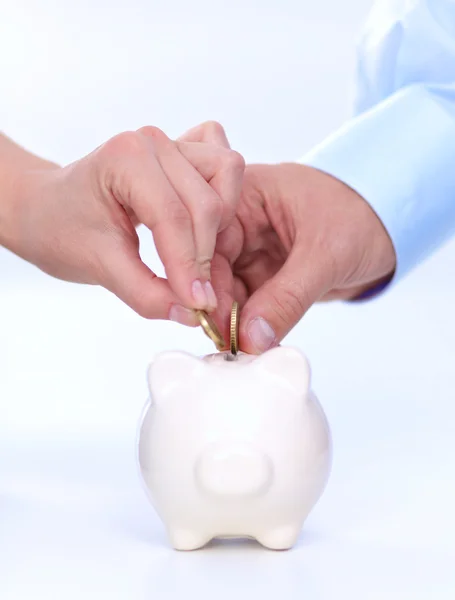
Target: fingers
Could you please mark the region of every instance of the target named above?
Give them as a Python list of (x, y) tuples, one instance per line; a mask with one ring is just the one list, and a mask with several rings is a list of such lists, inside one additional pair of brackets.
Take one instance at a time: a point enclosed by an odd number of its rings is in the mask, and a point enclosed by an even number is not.
[(100, 282), (104, 287), (112, 292), (141, 316), (148, 319), (170, 319), (189, 326), (199, 325), (193, 311), (183, 307), (172, 290), (167, 280), (159, 278), (145, 265), (141, 259), (137, 248), (134, 243), (117, 244), (113, 243), (103, 251), (102, 257), (103, 271), (103, 276)]
[(259, 354), (279, 344), (285, 336), (300, 320), (313, 303), (326, 293), (331, 286), (327, 275), (329, 270), (323, 268), (309, 257), (305, 257), (301, 252), (293, 252), (289, 255), (288, 259), (282, 268), (250, 297), (242, 311), (242, 317), (240, 323), (240, 348), (248, 353)]
[(240, 254), (244, 243), (244, 231), (238, 219), (234, 219), (230, 225), (218, 237), (216, 250), (212, 264), (212, 282), (218, 301), (217, 309), (213, 315), (218, 326), (227, 342), (229, 338), (230, 315), (234, 299), (239, 303), (241, 307), (245, 304), (247, 297), (247, 290), (244, 283), (234, 274), (232, 265), (236, 261)]
[(196, 142), (192, 143), (178, 142), (177, 145), (181, 153), (191, 165), (195, 167), (203, 179), (208, 182), (221, 202), (221, 215), (218, 232), (223, 231), (231, 221), (236, 211), (240, 197), (243, 183), (243, 176), (245, 168), (245, 161), (239, 153), (223, 147), (206, 143)]
[(231, 150), (230, 145), (223, 127), (215, 121), (208, 121), (195, 127), (187, 132), (177, 140), (178, 147), (182, 153), (192, 164), (217, 193), (223, 202), (223, 211), (219, 230), (223, 231), (233, 217), (239, 200), (243, 182), (243, 175), (245, 168), (245, 161), (239, 153)]
[(198, 130), (192, 134), (197, 139), (218, 139), (221, 144), (215, 145), (203, 142), (172, 142), (162, 131), (148, 126), (136, 132), (128, 132), (117, 136), (96, 151), (98, 166), (102, 175), (100, 185), (112, 192), (106, 196), (118, 202), (128, 215), (133, 215), (152, 231), (158, 253), (164, 265), (170, 286), (183, 306), (211, 311), (216, 307), (217, 301), (210, 279), (212, 262), (217, 236), (221, 226), (228, 223), (234, 212), (240, 195), (244, 166), (243, 157), (225, 147), (227, 141), (219, 131)]
[(210, 275), (209, 265), (213, 254), (220, 217), (220, 201), (215, 192), (181, 154), (174, 144), (160, 131), (149, 128), (146, 133), (131, 132), (115, 137), (96, 152), (102, 185), (107, 187), (111, 196), (127, 210), (132, 210), (139, 220), (152, 231), (157, 250), (164, 265), (169, 282), (184, 307), (211, 310), (216, 306), (216, 297), (208, 280)]
[(218, 305), (216, 311), (212, 314), (227, 344), (229, 344), (230, 326), (230, 320), (232, 305), (235, 299), (241, 307), (245, 304), (247, 297), (247, 291), (245, 286), (241, 280), (233, 275), (232, 269), (228, 259), (220, 254), (216, 253), (214, 257), (212, 269), (212, 282), (218, 298)]
[(212, 281), (216, 294), (218, 302), (216, 310), (212, 316), (217, 324), (220, 331), (225, 341), (229, 341), (229, 318), (234, 292), (234, 279), (232, 270), (226, 258), (218, 254), (215, 254), (212, 265)]
[(185, 142), (202, 142), (220, 146), (229, 149), (230, 145), (223, 127), (217, 121), (207, 121), (191, 129), (177, 139), (178, 141)]
[[(153, 128), (144, 128), (139, 131), (149, 139), (160, 165), (180, 200), (181, 205), (185, 208), (190, 219), (190, 226), (193, 233), (195, 257), (200, 278), (203, 284), (210, 279), (210, 269), (215, 247), (217, 235), (223, 211), (223, 203), (220, 197), (191, 164), (179, 151), (178, 147), (162, 132), (158, 132)], [(181, 265), (175, 262), (171, 256), (167, 256), (167, 262), (163, 260), (169, 280), (173, 282), (177, 278), (181, 277)], [(158, 228), (170, 229), (168, 225), (161, 218), (154, 231)], [(212, 298), (208, 297), (209, 303), (208, 308), (214, 309), (217, 301)]]
[(209, 308), (209, 303), (198, 263), (191, 216), (168, 179), (156, 157), (153, 147), (145, 136), (133, 132), (115, 137), (98, 151), (102, 179), (112, 195), (122, 206), (131, 208), (140, 220), (153, 232), (156, 247), (165, 268), (171, 286), (183, 305), (189, 308)]

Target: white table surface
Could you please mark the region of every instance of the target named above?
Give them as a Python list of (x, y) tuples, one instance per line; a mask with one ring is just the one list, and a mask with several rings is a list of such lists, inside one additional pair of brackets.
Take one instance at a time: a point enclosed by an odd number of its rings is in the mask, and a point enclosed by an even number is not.
[[(103, 290), (57, 282), (0, 250), (0, 600), (81, 600), (206, 599), (405, 600), (443, 600), (455, 598), (455, 316), (455, 244), (450, 245), (378, 302), (355, 305), (315, 306), (285, 342), (305, 350), (313, 367), (315, 389), (328, 415), (334, 438), (334, 467), (327, 491), (309, 518), (297, 547), (286, 553), (269, 552), (252, 543), (216, 543), (202, 551), (183, 555), (168, 548), (162, 527), (143, 494), (135, 459), (136, 429), (146, 395), (145, 369), (155, 352), (176, 348), (202, 354), (213, 350), (203, 334), (174, 324), (145, 322)], [(77, 2), (19, 0), (4, 3), (0, 20), (0, 125), (7, 133), (31, 149), (63, 163), (74, 160), (119, 131), (154, 123), (173, 135), (208, 117), (222, 120), (234, 145), (251, 161), (293, 160), (338, 125), (348, 114), (355, 36), (371, 0), (284, 0), (280, 3), (258, 0), (152, 2), (148, 0), (81, 0)], [(142, 231), (143, 253), (152, 266), (157, 264), (150, 239)]]

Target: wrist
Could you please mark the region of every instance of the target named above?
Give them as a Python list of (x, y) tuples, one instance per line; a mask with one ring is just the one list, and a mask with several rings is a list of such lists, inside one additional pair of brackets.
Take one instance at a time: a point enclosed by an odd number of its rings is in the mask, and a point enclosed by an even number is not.
[(40, 174), (50, 170), (58, 170), (59, 166), (49, 161), (37, 157), (22, 150), (10, 142), (12, 147), (6, 148), (2, 147), (4, 139), (0, 139), (0, 245), (17, 254), (20, 243), (23, 217), (26, 203), (36, 195), (36, 182), (40, 179)]

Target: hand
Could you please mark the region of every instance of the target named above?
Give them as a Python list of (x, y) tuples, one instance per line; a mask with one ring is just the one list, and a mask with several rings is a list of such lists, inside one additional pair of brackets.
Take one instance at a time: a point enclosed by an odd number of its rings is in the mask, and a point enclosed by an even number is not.
[[(110, 290), (144, 317), (178, 320), (189, 325), (196, 324), (191, 308), (215, 309), (216, 298), (210, 283), (211, 267), (217, 236), (233, 218), (240, 196), (244, 167), (243, 157), (230, 149), (222, 128), (215, 123), (207, 123), (188, 133), (184, 140), (174, 142), (158, 129), (151, 127), (118, 135), (81, 160), (63, 168), (33, 158), (11, 143), (5, 150), (6, 138), (0, 140), (0, 155), (10, 157), (11, 166), (4, 171), (8, 174), (10, 201), (0, 204), (0, 243), (53, 276), (69, 281), (101, 285)], [(152, 232), (157, 250), (165, 268), (167, 279), (157, 278), (142, 261), (139, 254), (139, 242), (135, 226), (144, 223)]]
[(212, 279), (219, 302), (215, 317), (224, 334), (228, 337), (229, 314), (233, 297), (239, 302), (242, 308), (240, 323), (240, 348), (248, 353), (260, 353), (279, 343), (315, 302), (336, 299), (350, 299), (393, 274), (396, 258), (391, 240), (379, 219), (364, 199), (344, 184), (328, 175), (309, 167), (296, 164), (258, 165), (248, 166), (245, 173), (242, 197), (233, 221), (218, 237), (216, 252), (212, 265)]

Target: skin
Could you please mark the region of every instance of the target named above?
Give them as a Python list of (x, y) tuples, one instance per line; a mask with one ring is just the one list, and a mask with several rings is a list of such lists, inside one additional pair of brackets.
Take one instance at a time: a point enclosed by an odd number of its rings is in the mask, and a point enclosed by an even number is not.
[[(227, 141), (222, 144), (212, 142), (214, 127), (209, 122), (194, 135), (188, 134), (185, 141), (173, 141), (157, 128), (147, 127), (135, 132), (125, 132), (111, 139), (87, 156), (63, 168), (33, 156), (4, 137), (0, 139), (0, 243), (52, 276), (70, 281), (104, 286), (145, 318), (158, 319), (176, 318), (196, 322), (188, 309), (197, 308), (212, 310), (216, 307), (216, 298), (210, 283), (210, 267), (218, 234), (226, 227), (234, 215), (242, 185), (244, 161), (240, 154), (229, 149)], [(152, 232), (158, 253), (165, 267), (167, 279), (157, 278), (141, 260), (136, 225), (143, 223)]]
[(220, 234), (212, 269), (212, 280), (219, 300), (217, 312), (219, 322), (226, 324), (232, 295), (237, 299), (242, 307), (240, 326), (240, 347), (252, 353), (260, 353), (278, 344), (306, 313), (313, 303), (321, 301), (353, 299), (374, 286), (391, 278), (394, 272), (396, 259), (392, 243), (381, 222), (367, 203), (354, 191), (336, 179), (312, 168), (296, 164), (252, 165), (246, 168), (241, 199), (234, 220), (226, 230)]
[[(62, 168), (29, 153), (0, 135), (0, 244), (53, 276), (70, 281), (104, 286), (146, 319), (172, 319), (190, 327), (198, 324), (190, 308), (201, 308), (211, 312), (227, 339), (231, 304), (234, 298), (241, 304), (240, 348), (246, 352), (260, 353), (278, 344), (315, 302), (352, 298), (393, 275), (396, 259), (393, 245), (382, 223), (364, 199), (341, 182), (324, 173), (299, 164), (245, 165), (243, 158), (231, 148), (221, 125), (210, 121), (195, 128), (174, 142), (153, 126), (118, 135), (77, 162)], [(141, 260), (136, 228), (141, 222), (150, 230), (166, 272), (166, 279), (157, 278)]]

